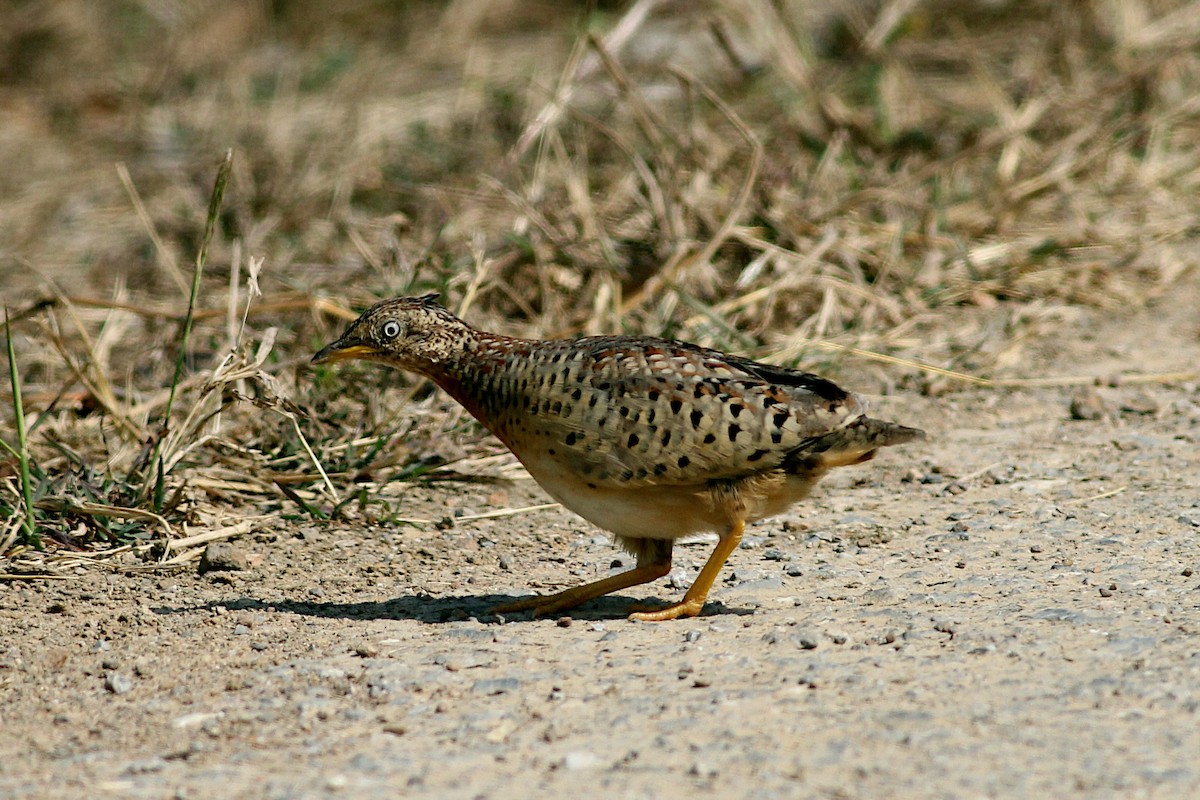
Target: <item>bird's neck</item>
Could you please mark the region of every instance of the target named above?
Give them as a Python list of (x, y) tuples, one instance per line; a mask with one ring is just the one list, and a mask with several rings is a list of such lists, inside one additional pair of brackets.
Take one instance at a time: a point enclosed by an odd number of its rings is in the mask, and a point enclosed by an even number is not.
[(479, 420), (487, 425), (488, 408), (495, 400), (502, 385), (513, 378), (515, 366), (523, 359), (529, 359), (532, 341), (489, 333), (471, 329), (463, 338), (461, 344), (451, 356), (432, 366), (426, 375)]

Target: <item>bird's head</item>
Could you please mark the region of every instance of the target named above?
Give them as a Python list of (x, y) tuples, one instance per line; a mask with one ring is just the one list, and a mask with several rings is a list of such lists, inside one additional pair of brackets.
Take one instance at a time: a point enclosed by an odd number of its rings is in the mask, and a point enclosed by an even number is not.
[(312, 359), (313, 364), (328, 363), (349, 359), (359, 359), (379, 362), (409, 371), (430, 375), (439, 371), (439, 367), (463, 350), (472, 337), (472, 329), (435, 301), (437, 293), (417, 297), (404, 297), (383, 301), (370, 308), (351, 324), (341, 337), (318, 352)]

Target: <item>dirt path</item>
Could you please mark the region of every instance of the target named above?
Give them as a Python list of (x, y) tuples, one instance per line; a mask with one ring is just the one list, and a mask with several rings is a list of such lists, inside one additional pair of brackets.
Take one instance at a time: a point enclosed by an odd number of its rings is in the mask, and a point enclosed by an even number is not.
[[(1069, 419), (1070, 388), (970, 391), (936, 398), (885, 397), (875, 403), (887, 416), (926, 427), (932, 438), (831, 478), (794, 514), (754, 526), (702, 618), (660, 625), (627, 623), (620, 615), (630, 597), (677, 598), (682, 590), (661, 581), (643, 592), (590, 605), (564, 626), (553, 620), (499, 622), (484, 611), (501, 599), (606, 573), (619, 555), (602, 534), (559, 509), (435, 528), (380, 531), (295, 525), (242, 540), (239, 547), (263, 561), (245, 572), (143, 576), (92, 575), (72, 582), (0, 583), (0, 797), (560, 797), (932, 797), (1200, 797), (1200, 400), (1194, 383), (1103, 388), (1100, 419)], [(1194, 369), (1200, 361), (1194, 285), (1182, 288), (1173, 304), (1119, 322), (1088, 314), (1057, 335), (1054, 361), (1030, 366), (1029, 375)], [(501, 489), (476, 485), (410, 489), (405, 513), (428, 518), (545, 502), (526, 480)], [(677, 548), (685, 587), (711, 546), (704, 543)]]

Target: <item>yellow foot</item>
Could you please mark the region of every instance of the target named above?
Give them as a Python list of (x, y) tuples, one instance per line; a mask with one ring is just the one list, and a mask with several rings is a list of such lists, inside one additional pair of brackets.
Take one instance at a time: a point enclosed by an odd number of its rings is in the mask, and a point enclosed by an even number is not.
[(701, 598), (691, 600), (687, 599), (672, 605), (652, 611), (636, 611), (630, 614), (628, 619), (638, 621), (649, 621), (653, 622), (677, 619), (681, 617), (692, 617), (700, 614), (704, 606), (705, 600)]

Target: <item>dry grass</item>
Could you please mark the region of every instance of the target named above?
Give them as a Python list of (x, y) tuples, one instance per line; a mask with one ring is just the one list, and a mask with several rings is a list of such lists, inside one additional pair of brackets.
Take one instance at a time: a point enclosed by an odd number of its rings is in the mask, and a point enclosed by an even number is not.
[[(1080, 305), (1118, 308), (1163, 294), (1190, 268), (1200, 204), (1200, 2), (858, 2), (810, 5), (786, 0), (715, 0), (689, 10), (650, 0), (585, 7), (537, 2), (345, 3), (334, 18), (310, 19), (303, 4), (140, 0), (112, 15), (80, 0), (60, 0), (0, 9), (0, 158), (11, 167), (0, 178), (0, 273), (30, 426), (31, 481), (47, 554), (27, 547), (16, 461), (0, 464), (0, 572), (68, 573), (86, 562), (121, 568), (186, 564), (204, 531), (244, 531), (230, 520), (252, 517), (250, 529), (292, 516), (352, 518), (405, 525), (402, 493), (376, 491), (387, 482), (496, 472), (506, 461), (472, 421), (427, 386), (375, 370), (335, 373), (304, 364), (350, 312), (382, 296), (436, 290), (480, 325), (533, 337), (619, 331), (662, 334), (836, 373), (851, 358), (857, 387), (946, 390), (957, 372), (1008, 381), (1026, 376), (1029, 347)], [(234, 150), (233, 174), (201, 281), (191, 337), (183, 337), (190, 286), (217, 164), (227, 147)], [(169, 415), (173, 364), (185, 363)]]

